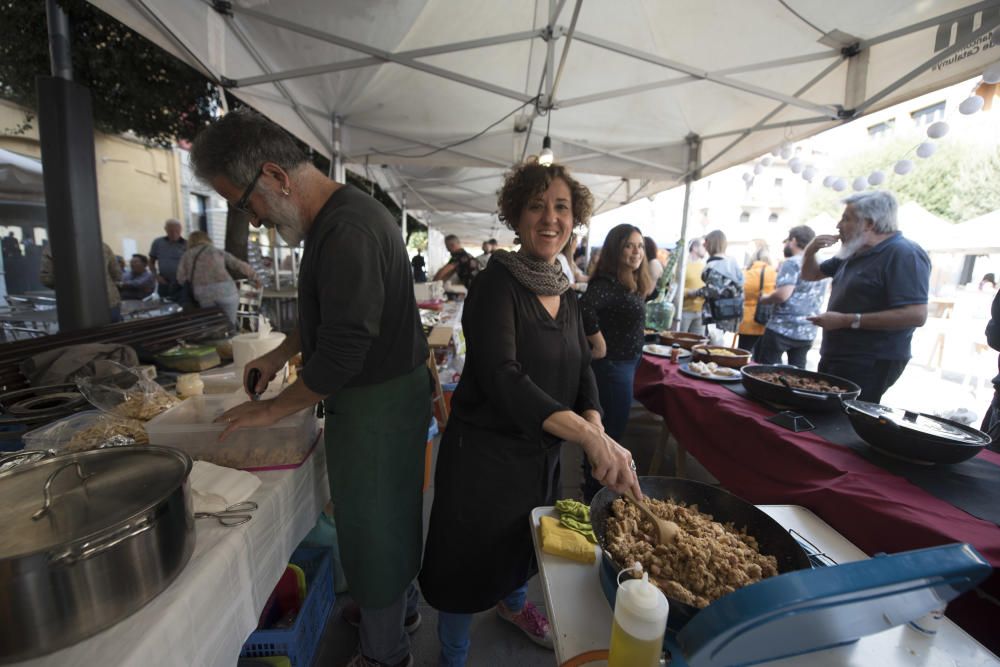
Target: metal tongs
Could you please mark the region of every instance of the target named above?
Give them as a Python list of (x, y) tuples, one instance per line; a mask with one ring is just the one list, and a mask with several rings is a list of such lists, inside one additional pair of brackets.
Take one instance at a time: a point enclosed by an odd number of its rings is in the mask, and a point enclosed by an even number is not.
[(234, 527), (249, 522), (252, 518), (251, 512), (259, 508), (257, 503), (252, 501), (245, 501), (227, 507), (223, 510), (218, 512), (196, 512), (194, 515), (195, 519), (212, 518), (216, 518), (221, 525), (228, 527)]

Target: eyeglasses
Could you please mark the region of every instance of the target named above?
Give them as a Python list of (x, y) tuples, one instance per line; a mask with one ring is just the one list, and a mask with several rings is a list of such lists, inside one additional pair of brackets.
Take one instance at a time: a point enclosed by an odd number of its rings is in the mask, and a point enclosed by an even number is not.
[(240, 198), (232, 207), (236, 210), (251, 216), (256, 217), (254, 212), (248, 207), (248, 201), (259, 179), (263, 173), (263, 168), (261, 167)]

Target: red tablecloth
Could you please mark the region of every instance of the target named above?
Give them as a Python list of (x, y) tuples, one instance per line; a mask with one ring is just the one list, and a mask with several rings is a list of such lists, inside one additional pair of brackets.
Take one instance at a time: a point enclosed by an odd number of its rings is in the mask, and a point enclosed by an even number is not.
[[(836, 445), (810, 432), (794, 433), (764, 420), (774, 412), (734, 393), (719, 384), (684, 376), (668, 360), (644, 356), (635, 375), (635, 395), (649, 410), (662, 416), (674, 437), (729, 490), (754, 504), (796, 504), (810, 509), (868, 554), (897, 552), (956, 542), (971, 543), (994, 567), (994, 573), (981, 589), (1000, 600), (1000, 526), (977, 518), (936, 497), (896, 475), (874, 465), (844, 446)], [(1000, 608), (971, 592), (949, 604), (948, 615), (995, 653), (1000, 653)], [(1000, 464), (1000, 454), (986, 451), (979, 455)]]

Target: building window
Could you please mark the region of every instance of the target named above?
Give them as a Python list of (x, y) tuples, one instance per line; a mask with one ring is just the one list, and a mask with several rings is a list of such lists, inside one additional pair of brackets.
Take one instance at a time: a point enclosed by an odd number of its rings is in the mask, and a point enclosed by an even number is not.
[(193, 231), (198, 230), (208, 233), (207, 205), (208, 201), (207, 197), (199, 194), (191, 193), (189, 201), (189, 210), (190, 214), (189, 225), (189, 229)]
[(783, 186), (783, 179), (781, 178), (775, 178), (774, 181), (774, 187), (777, 189), (781, 189)]
[(946, 102), (943, 101), (938, 103), (918, 110), (911, 113), (914, 124), (919, 127), (926, 126), (943, 119), (945, 112)]
[(868, 133), (871, 138), (875, 139), (884, 138), (892, 134), (895, 123), (895, 119), (890, 119), (872, 126), (868, 127)]
[(773, 212), (769, 215), (768, 222), (771, 223), (777, 223), (779, 220), (779, 216), (777, 213)]
[(741, 213), (740, 218), (740, 222), (743, 223), (749, 223), (750, 219), (750, 213), (745, 211)]

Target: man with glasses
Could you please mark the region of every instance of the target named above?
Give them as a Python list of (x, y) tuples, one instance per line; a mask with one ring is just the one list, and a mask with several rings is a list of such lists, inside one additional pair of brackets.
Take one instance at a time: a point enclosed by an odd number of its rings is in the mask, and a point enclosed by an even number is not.
[(361, 646), (351, 665), (366, 667), (413, 665), (407, 633), (419, 626), (418, 595), (412, 583), (419, 569), (422, 549), (422, 494), (424, 446), (430, 419), (429, 381), (425, 364), (428, 352), (415, 301), (409, 259), (395, 219), (381, 204), (352, 186), (330, 180), (309, 162), (305, 153), (290, 135), (254, 111), (232, 111), (199, 134), (190, 153), (195, 172), (234, 207), (248, 213), (254, 226), (272, 228), (294, 249), (304, 240), (298, 288), (299, 325), (277, 349), (247, 364), (244, 377), (254, 368), (262, 373), (254, 390), (262, 393), (284, 363), (301, 350), (304, 364), (298, 380), (273, 399), (243, 403), (218, 418), (228, 424), (222, 439), (235, 429), (263, 427), (322, 400), (326, 405), (325, 447), (343, 566), (358, 608), (344, 616), (359, 623)]
[(762, 297), (758, 303), (765, 305), (770, 304), (776, 306), (762, 336), (754, 348), (754, 360), (763, 364), (773, 364), (782, 363), (782, 355), (787, 354), (788, 364), (805, 369), (807, 355), (819, 330), (808, 318), (817, 315), (820, 311), (828, 281), (809, 281), (802, 278), (801, 273), (803, 251), (816, 235), (809, 226), (801, 225), (790, 229), (784, 244), (783, 252), (785, 259), (779, 268), (774, 291)]
[(149, 253), (150, 269), (156, 276), (158, 294), (163, 299), (173, 300), (178, 297), (181, 289), (176, 279), (177, 267), (181, 258), (187, 249), (187, 242), (182, 236), (182, 225), (177, 219), (169, 219), (165, 222), (164, 229), (167, 234), (154, 240)]

